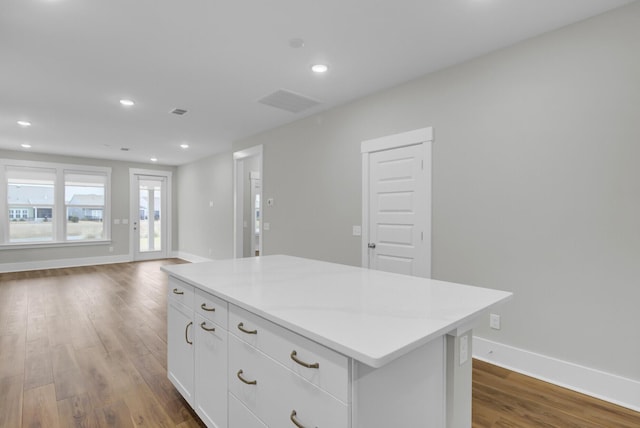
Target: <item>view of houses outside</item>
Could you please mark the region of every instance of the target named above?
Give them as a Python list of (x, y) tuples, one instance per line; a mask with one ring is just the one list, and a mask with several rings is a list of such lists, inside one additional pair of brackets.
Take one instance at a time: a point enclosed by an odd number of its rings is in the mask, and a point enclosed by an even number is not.
[(49, 241), (53, 240), (53, 225), (54, 187), (53, 182), (43, 181), (39, 183), (17, 182), (10, 180), (8, 186), (9, 224), (9, 242), (20, 242)]
[[(55, 197), (54, 187), (53, 183), (10, 180), (8, 184), (9, 226), (9, 242), (36, 242), (53, 240), (53, 228)], [(103, 222), (105, 201), (104, 194), (104, 185), (93, 185), (65, 186), (66, 224), (66, 240), (91, 240), (104, 238), (104, 226)]]

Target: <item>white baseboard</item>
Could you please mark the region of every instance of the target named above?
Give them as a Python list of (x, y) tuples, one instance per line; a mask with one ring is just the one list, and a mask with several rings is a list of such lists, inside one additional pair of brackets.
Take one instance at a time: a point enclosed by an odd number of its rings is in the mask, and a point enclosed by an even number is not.
[(181, 251), (177, 251), (179, 252), (175, 252), (175, 257), (194, 263), (213, 261), (213, 259), (203, 257), (199, 256), (189, 253)]
[(0, 273), (11, 272), (16, 272), (36, 270), (62, 268), (96, 265), (120, 263), (133, 261), (131, 255), (125, 254), (126, 255), (121, 255), (97, 257), (75, 258), (52, 260), (45, 260), (24, 262), (12, 263), (6, 263), (0, 264)]
[(473, 337), (473, 357), (556, 385), (628, 408), (635, 411), (640, 411), (640, 382), (554, 358), (491, 341), (478, 337)]

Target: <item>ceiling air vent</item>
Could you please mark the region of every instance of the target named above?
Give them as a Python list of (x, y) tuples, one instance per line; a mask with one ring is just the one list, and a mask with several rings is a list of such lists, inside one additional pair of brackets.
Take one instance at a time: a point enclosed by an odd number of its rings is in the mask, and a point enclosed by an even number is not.
[(282, 89), (281, 89), (273, 93), (262, 98), (257, 102), (267, 105), (294, 113), (298, 113), (305, 110), (320, 104), (320, 102), (310, 98)]
[(173, 114), (180, 115), (180, 116), (186, 114), (187, 112), (187, 110), (178, 108), (176, 108), (170, 112)]

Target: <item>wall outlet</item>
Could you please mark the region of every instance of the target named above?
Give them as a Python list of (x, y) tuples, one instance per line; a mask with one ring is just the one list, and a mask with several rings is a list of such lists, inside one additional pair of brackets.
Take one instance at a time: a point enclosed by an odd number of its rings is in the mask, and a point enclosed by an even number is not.
[(270, 223), (265, 222), (264, 224), (263, 222), (263, 230), (265, 231), (269, 231), (270, 229)]
[(501, 328), (501, 319), (500, 315), (496, 314), (490, 314), (490, 328), (498, 330), (502, 329)]
[(112, 246), (109, 247), (109, 252), (113, 252), (114, 251), (114, 247)]
[(353, 230), (352, 231), (353, 236), (361, 236), (362, 231), (361, 230), (361, 226), (357, 225), (355, 226), (353, 226)]

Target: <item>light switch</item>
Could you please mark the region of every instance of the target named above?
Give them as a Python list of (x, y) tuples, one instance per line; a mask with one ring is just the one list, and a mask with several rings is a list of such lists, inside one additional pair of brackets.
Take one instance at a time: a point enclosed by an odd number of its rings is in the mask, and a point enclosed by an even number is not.
[(361, 226), (357, 225), (358, 226), (353, 226), (353, 233), (352, 231), (353, 236), (361, 236)]
[(127, 219), (122, 219), (122, 224), (129, 224), (129, 220)]
[(213, 201), (209, 201), (209, 207), (213, 207)]
[(115, 225), (119, 225), (120, 223), (120, 219), (114, 219), (113, 222)]

